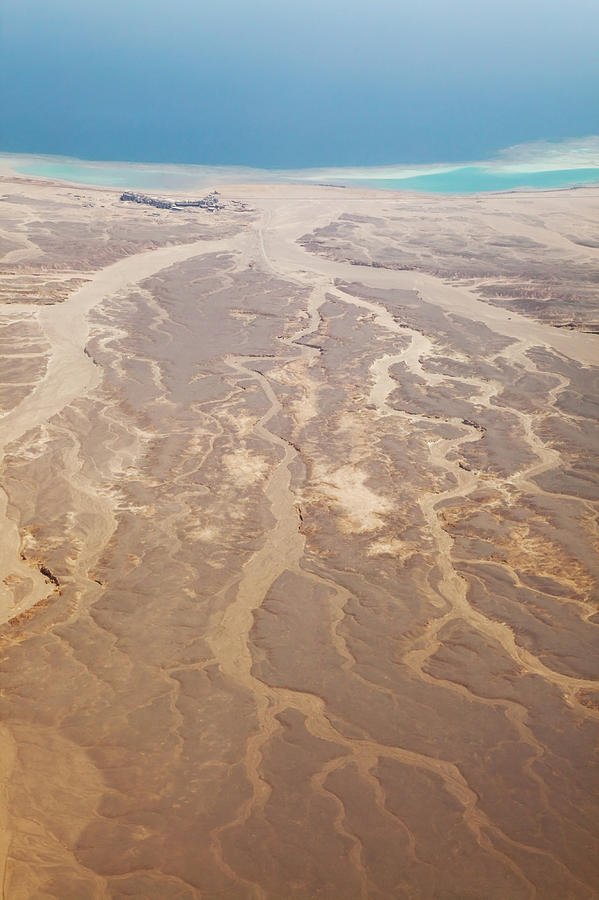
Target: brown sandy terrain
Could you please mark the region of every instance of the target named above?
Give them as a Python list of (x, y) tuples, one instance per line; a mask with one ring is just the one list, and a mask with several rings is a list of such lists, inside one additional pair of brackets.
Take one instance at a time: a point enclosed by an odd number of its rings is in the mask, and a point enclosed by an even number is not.
[(415, 198), (398, 206), (385, 217), (355, 211), (342, 213), (325, 226), (319, 227), (303, 236), (301, 242), (305, 248), (333, 259), (354, 264), (430, 273), (446, 280), (467, 285), (487, 301), (512, 310), (529, 314), (559, 327), (577, 328), (594, 332), (599, 331), (597, 292), (599, 285), (599, 192), (592, 188), (584, 192), (584, 201), (574, 191), (546, 193), (540, 203), (538, 194), (518, 194), (465, 201), (458, 198)]
[(599, 393), (597, 284), (599, 194), (594, 189), (452, 200), (308, 187), (226, 186), (222, 196), (247, 201), (252, 211), (159, 211), (119, 204), (118, 192), (6, 178), (1, 182), (0, 365), (2, 695), (0, 840), (3, 895), (8, 898), (209, 898), (215, 900), (589, 900), (599, 897), (599, 805), (596, 788), (599, 722), (597, 397)]

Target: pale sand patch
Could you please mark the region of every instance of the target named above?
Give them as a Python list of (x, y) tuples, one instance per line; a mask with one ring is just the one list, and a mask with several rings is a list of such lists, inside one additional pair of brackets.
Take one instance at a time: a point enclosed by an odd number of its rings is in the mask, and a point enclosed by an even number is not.
[(344, 519), (340, 528), (347, 533), (361, 533), (378, 530), (384, 526), (383, 516), (393, 511), (393, 504), (385, 498), (378, 495), (365, 484), (368, 477), (367, 473), (358, 469), (351, 464), (347, 464), (334, 471), (321, 480), (322, 487), (329, 489), (329, 497), (343, 509)]
[(291, 382), (302, 386), (302, 396), (292, 402), (292, 415), (298, 428), (302, 428), (315, 417), (319, 414), (320, 410), (318, 401), (319, 395), (318, 381), (310, 376), (310, 363), (303, 359), (290, 364), (287, 368)]
[(210, 543), (216, 540), (218, 536), (218, 531), (215, 527), (207, 526), (194, 529), (190, 534), (196, 539), (203, 542)]
[(310, 392), (294, 402), (292, 405), (293, 416), (299, 428), (303, 427), (319, 414), (318, 398), (315, 392)]
[(233, 427), (234, 432), (241, 437), (249, 437), (253, 432), (257, 421), (257, 417), (252, 416), (245, 414), (241, 414), (236, 416), (230, 415), (226, 415), (227, 422), (229, 422)]
[(534, 531), (530, 523), (515, 526), (511, 529), (508, 556), (509, 563), (513, 569), (526, 575), (538, 575), (548, 577), (569, 587), (574, 594), (578, 592), (592, 596), (595, 585), (595, 579), (578, 560), (574, 559), (557, 543), (549, 539), (541, 533)]
[(303, 358), (291, 361), (287, 365), (269, 373), (269, 380), (275, 381), (279, 384), (292, 386), (296, 392), (300, 386), (303, 395), (291, 402), (292, 417), (300, 429), (319, 413), (318, 400), (318, 384), (309, 374), (312, 362)]
[(240, 447), (230, 453), (223, 456), (223, 463), (230, 474), (238, 484), (244, 487), (248, 487), (262, 480), (268, 471), (268, 460), (264, 457), (253, 454), (245, 447)]
[(417, 551), (412, 542), (404, 542), (397, 538), (386, 539), (382, 538), (371, 543), (367, 550), (368, 557), (392, 556), (399, 560), (403, 563), (412, 558)]
[(254, 321), (258, 318), (257, 314), (251, 313), (243, 310), (233, 309), (229, 311), (229, 316), (233, 318), (245, 321), (249, 324)]

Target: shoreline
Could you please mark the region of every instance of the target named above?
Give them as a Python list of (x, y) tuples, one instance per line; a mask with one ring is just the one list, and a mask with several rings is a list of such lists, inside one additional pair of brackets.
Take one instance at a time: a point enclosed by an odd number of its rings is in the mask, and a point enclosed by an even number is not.
[[(457, 193), (446, 193), (405, 188), (384, 188), (359, 184), (336, 184), (320, 182), (263, 180), (257, 181), (206, 179), (205, 183), (186, 188), (135, 187), (130, 190), (135, 193), (147, 193), (162, 199), (186, 199), (198, 197), (210, 191), (241, 189), (244, 201), (261, 200), (263, 196), (252, 197), (245, 192), (252, 188), (275, 189), (282, 188), (299, 189), (302, 195), (277, 198), (291, 200), (318, 200), (324, 191), (334, 192), (353, 202), (368, 201), (378, 198), (390, 201), (399, 197), (426, 200), (453, 201), (522, 196), (535, 196), (549, 194), (599, 191), (599, 174), (597, 182), (581, 183), (544, 188), (526, 187), (501, 190)], [(79, 190), (103, 191), (113, 194), (126, 193), (130, 189), (124, 186), (63, 179), (41, 174), (21, 173), (13, 169), (3, 168), (0, 162), (0, 185), (3, 181), (18, 182)], [(304, 193), (310, 187), (319, 192), (314, 198)]]
[[(244, 166), (208, 166), (192, 164), (89, 160), (60, 155), (0, 152), (0, 177), (22, 177), (81, 187), (146, 191), (177, 194), (204, 189), (214, 185), (248, 184), (297, 185), (380, 192), (384, 195), (399, 193), (430, 196), (455, 197), (540, 192), (599, 187), (599, 137), (583, 139), (572, 148), (570, 140), (538, 150), (536, 163), (531, 161), (531, 147), (534, 159), (534, 144), (510, 148), (487, 160), (444, 163), (351, 167), (308, 167), (304, 169), (267, 169)], [(563, 182), (555, 184), (519, 184), (527, 175), (533, 180), (553, 178), (563, 172)], [(435, 188), (435, 180), (448, 177), (458, 181), (455, 185)], [(497, 178), (506, 178), (506, 187), (497, 188)], [(563, 143), (565, 150), (561, 156), (556, 152)], [(493, 187), (484, 188), (485, 177)]]

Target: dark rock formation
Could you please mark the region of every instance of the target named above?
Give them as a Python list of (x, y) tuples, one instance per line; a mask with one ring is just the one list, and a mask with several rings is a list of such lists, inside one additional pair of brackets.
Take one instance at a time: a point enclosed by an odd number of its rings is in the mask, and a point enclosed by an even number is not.
[(143, 194), (130, 191), (125, 191), (120, 198), (121, 201), (131, 202), (148, 205), (161, 209), (179, 210), (186, 208), (198, 208), (205, 209), (212, 212), (224, 208), (222, 203), (218, 200), (218, 192), (212, 192), (202, 199), (196, 200), (177, 200), (154, 198)]

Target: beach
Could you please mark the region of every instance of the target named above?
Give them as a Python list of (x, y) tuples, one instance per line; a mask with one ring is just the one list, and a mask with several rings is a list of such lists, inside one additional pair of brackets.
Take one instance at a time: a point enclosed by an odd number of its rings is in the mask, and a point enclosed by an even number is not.
[(595, 796), (598, 723), (597, 460), (599, 188), (449, 196), (273, 181), (213, 181), (222, 209), (164, 209), (122, 201), (119, 188), (61, 182), (5, 168), (0, 178), (0, 362), (2, 734), (0, 841), (6, 897), (115, 898), (401, 900), (594, 900), (599, 809)]
[(599, 185), (599, 136), (591, 135), (581, 138), (530, 142), (509, 147), (482, 160), (474, 161), (403, 164), (380, 166), (346, 166), (293, 169), (222, 165), (218, 166), (127, 162), (108, 159), (92, 161), (63, 156), (0, 153), (0, 172), (34, 178), (52, 179), (77, 184), (178, 193), (208, 189), (212, 184), (307, 185), (346, 187), (362, 190), (404, 191), (419, 194), (464, 195), (566, 189)]

